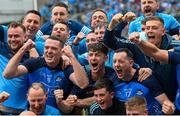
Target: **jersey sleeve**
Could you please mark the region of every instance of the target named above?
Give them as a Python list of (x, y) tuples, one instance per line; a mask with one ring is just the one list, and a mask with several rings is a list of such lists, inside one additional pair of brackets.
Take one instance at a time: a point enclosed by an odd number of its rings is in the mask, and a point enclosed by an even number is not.
[(156, 97), (165, 92), (162, 91), (162, 86), (161, 88), (159, 81), (158, 83), (158, 79), (157, 81), (156, 79), (153, 75), (147, 78), (147, 79), (142, 82), (146, 87), (148, 87), (151, 93), (154, 97)]
[(65, 76), (68, 77), (68, 80), (70, 76), (74, 71), (72, 66), (67, 66), (64, 71)]
[(7, 42), (7, 32), (8, 28), (6, 26), (0, 25), (0, 41), (3, 42)]
[(168, 63), (173, 64), (180, 64), (180, 47), (176, 47), (175, 49), (174, 47), (174, 51), (168, 51)]
[(136, 22), (132, 21), (129, 26), (128, 35), (132, 34), (130, 33), (136, 32), (136, 31), (135, 27), (136, 29), (135, 23)]
[(41, 57), (37, 58), (31, 58), (27, 60), (23, 63), (21, 64), (24, 65), (27, 69), (29, 73), (30, 73), (34, 71), (40, 67), (41, 67), (43, 63), (39, 61), (43, 60), (42, 59)]
[(172, 16), (170, 18), (171, 22), (170, 20), (170, 27), (171, 25), (170, 29), (170, 33), (169, 31), (170, 35), (177, 35), (175, 34), (179, 35), (179, 31), (180, 25), (176, 19)]

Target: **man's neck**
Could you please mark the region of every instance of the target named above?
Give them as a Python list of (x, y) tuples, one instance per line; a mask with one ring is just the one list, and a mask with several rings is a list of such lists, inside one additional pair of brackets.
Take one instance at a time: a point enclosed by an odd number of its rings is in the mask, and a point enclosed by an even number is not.
[(132, 80), (136, 72), (136, 69), (132, 68), (131, 67), (129, 74), (125, 75), (124, 80), (125, 81), (129, 82), (130, 81)]
[(91, 72), (92, 78), (92, 80), (96, 81), (101, 78), (104, 77), (105, 73), (105, 67), (103, 68), (99, 71), (95, 73), (93, 72)]

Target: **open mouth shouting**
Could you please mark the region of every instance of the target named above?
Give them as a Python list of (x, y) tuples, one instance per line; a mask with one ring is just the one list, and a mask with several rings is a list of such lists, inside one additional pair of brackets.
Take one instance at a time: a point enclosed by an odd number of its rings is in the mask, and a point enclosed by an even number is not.
[(101, 109), (105, 109), (105, 102), (102, 100), (97, 103), (100, 105)]
[(121, 67), (117, 67), (115, 70), (117, 74), (120, 79), (123, 78), (123, 71)]
[(150, 6), (148, 6), (144, 8), (144, 12), (145, 16), (152, 16), (153, 14)]
[(94, 72), (98, 72), (99, 71), (99, 67), (98, 63), (92, 63), (91, 61), (91, 70)]
[(155, 39), (155, 35), (148, 35), (148, 39)]

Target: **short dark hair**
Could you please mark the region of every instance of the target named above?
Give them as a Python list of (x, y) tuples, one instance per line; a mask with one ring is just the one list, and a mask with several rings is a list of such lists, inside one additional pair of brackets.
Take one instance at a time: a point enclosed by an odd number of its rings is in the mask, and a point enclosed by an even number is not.
[(104, 44), (103, 42), (97, 42), (99, 43), (90, 44), (88, 47), (88, 51), (99, 52), (104, 53), (106, 56), (108, 52), (108, 49)]
[(121, 48), (116, 50), (115, 49), (115, 53), (125, 52), (126, 53), (128, 58), (133, 59), (133, 57), (134, 57), (132, 52), (127, 48)]
[(26, 33), (26, 28), (24, 27), (25, 26), (18, 22), (11, 22), (8, 27), (8, 29), (11, 28), (15, 28), (19, 27), (24, 31), (22, 32)]
[(30, 10), (26, 12), (25, 16), (31, 13), (34, 14), (38, 15), (41, 19), (41, 15), (39, 11), (35, 10)]
[(45, 94), (46, 92), (44, 85), (41, 83), (34, 82), (36, 83), (31, 83), (33, 84), (29, 87), (28, 92), (28, 94), (31, 88), (32, 88), (36, 90), (41, 89), (42, 89)]
[(161, 18), (157, 16), (152, 16), (145, 18), (145, 23), (147, 23), (149, 21), (155, 20), (156, 21), (160, 21), (164, 26), (164, 20)]
[(89, 34), (94, 33), (94, 30), (92, 30), (89, 32), (88, 33), (86, 36)]
[(69, 14), (69, 9), (68, 5), (62, 2), (60, 2), (56, 4), (52, 7), (51, 11), (56, 7), (64, 7)]
[(99, 89), (106, 88), (107, 91), (112, 92), (114, 91), (114, 87), (113, 82), (109, 79), (107, 78), (109, 77), (105, 77), (98, 79), (94, 85), (93, 88), (93, 90), (98, 90)]
[(59, 41), (61, 47), (63, 47), (65, 43), (62, 38), (55, 36), (50, 36), (46, 39), (49, 39)]

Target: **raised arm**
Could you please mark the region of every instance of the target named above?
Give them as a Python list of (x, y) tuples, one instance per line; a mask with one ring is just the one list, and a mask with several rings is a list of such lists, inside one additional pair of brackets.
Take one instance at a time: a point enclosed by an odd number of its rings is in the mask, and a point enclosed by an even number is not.
[(72, 68), (73, 66), (74, 74), (73, 72), (70, 76), (70, 80), (76, 85), (82, 89), (83, 89), (88, 86), (89, 83), (88, 80), (86, 73), (84, 69), (77, 60), (74, 55), (70, 46), (68, 45), (63, 48), (63, 52), (64, 52), (66, 56), (68, 56), (71, 62)]
[(139, 32), (135, 32), (131, 34), (130, 33), (129, 40), (131, 41), (135, 43), (136, 43), (136, 44), (141, 50), (144, 54), (153, 58), (158, 61), (162, 62), (163, 63), (168, 63), (168, 51), (166, 50), (162, 50), (157, 47), (149, 42), (144, 41), (140, 39)]
[(8, 79), (10, 79), (14, 77), (22, 75), (28, 72), (28, 71), (25, 66), (21, 65), (19, 65), (20, 62), (22, 58), (26, 51), (28, 51), (32, 48), (33, 48), (35, 44), (34, 43), (30, 38), (18, 51), (11, 59), (8, 63), (3, 73), (3, 76)]
[(88, 107), (95, 102), (95, 97), (93, 96), (94, 97), (90, 97), (82, 99), (78, 99), (77, 102), (76, 106), (84, 108), (84, 107)]
[(108, 27), (108, 29), (106, 29), (105, 34), (103, 40), (104, 43), (110, 48), (114, 50), (121, 48), (126, 48), (126, 47), (130, 49), (133, 48), (134, 50), (134, 43), (130, 42), (128, 39), (121, 36), (121, 32), (127, 24), (131, 21), (136, 17), (134, 13), (130, 12), (126, 13), (123, 17), (121, 14), (118, 14), (114, 15)]

